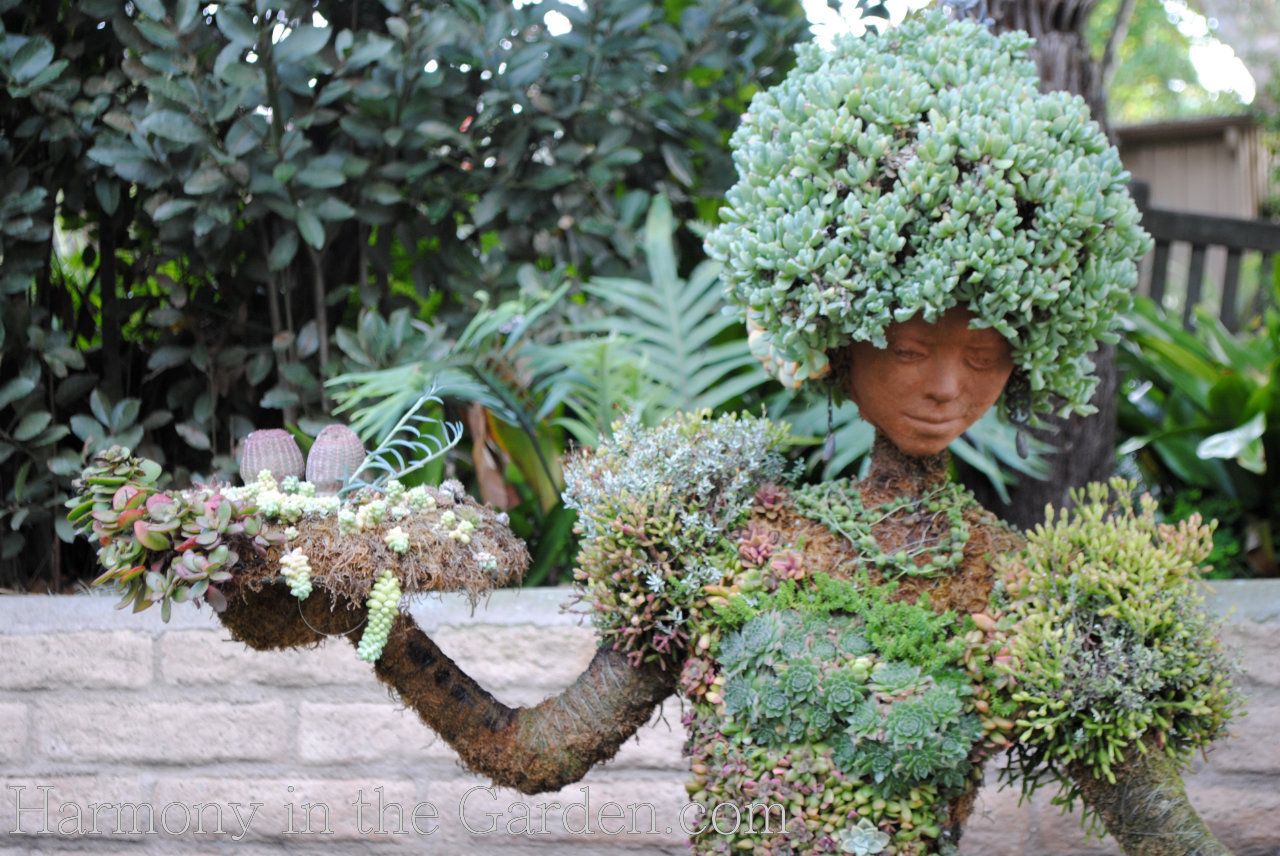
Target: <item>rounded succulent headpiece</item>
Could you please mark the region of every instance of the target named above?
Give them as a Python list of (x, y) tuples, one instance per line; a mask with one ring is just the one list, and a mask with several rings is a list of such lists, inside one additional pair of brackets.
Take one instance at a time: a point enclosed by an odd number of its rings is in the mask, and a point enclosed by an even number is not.
[(1128, 305), (1137, 276), (1136, 259), (1149, 247), (1118, 156), (1078, 95), (1039, 92), (1029, 37), (1022, 33), (993, 34), (979, 25), (932, 12), (877, 35), (840, 37), (829, 51), (811, 43), (800, 48), (796, 67), (782, 82), (757, 94), (731, 142), (740, 179), (727, 193), (720, 224), (707, 239), (708, 253), (722, 262), (728, 300), (746, 317), (752, 350), (772, 374), (791, 387), (829, 373), (827, 351), (861, 340), (884, 346), (887, 326), (918, 315), (932, 322), (957, 303), (973, 312), (976, 325), (997, 329), (1011, 344), (1015, 366), (1026, 374), (1032, 412), (1048, 412), (1053, 392), (1066, 402), (1063, 411), (1085, 412), (1096, 381), (1087, 354), (1100, 341), (1113, 341), (1116, 316)]

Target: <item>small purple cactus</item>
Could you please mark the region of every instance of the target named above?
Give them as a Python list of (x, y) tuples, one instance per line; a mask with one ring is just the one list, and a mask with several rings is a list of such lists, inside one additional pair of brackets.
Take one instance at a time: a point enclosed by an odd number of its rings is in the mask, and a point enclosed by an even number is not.
[(306, 480), (315, 485), (318, 495), (330, 495), (338, 493), (351, 476), (356, 474), (365, 460), (366, 452), (357, 434), (345, 425), (333, 424), (322, 429), (312, 446), (306, 461)]
[(247, 484), (252, 483), (261, 471), (268, 470), (278, 481), (290, 476), (301, 478), (305, 470), (303, 453), (291, 433), (283, 429), (256, 430), (247, 436), (242, 444), (239, 462), (241, 479)]

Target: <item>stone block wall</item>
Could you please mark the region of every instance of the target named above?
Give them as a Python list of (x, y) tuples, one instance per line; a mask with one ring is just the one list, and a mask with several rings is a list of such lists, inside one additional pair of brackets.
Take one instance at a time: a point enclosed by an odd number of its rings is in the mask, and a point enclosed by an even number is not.
[[(453, 752), (389, 697), (348, 643), (335, 640), (313, 650), (259, 653), (232, 642), (207, 610), (178, 609), (168, 625), (152, 611), (137, 615), (113, 611), (114, 597), (0, 596), (0, 856), (71, 852), (302, 854), (594, 854), (604, 851), (681, 855), (687, 826), (698, 819), (685, 806), (680, 705), (674, 700), (611, 762), (558, 793), (530, 797), (496, 788), (461, 769)], [(1280, 581), (1219, 583), (1215, 609), (1236, 608), (1226, 632), (1242, 649), (1249, 713), (1236, 727), (1237, 735), (1197, 762), (1188, 780), (1193, 801), (1216, 832), (1239, 856), (1277, 856), (1280, 846)], [(449, 655), (506, 703), (531, 704), (567, 685), (588, 663), (594, 648), (593, 632), (560, 610), (565, 591), (500, 592), (473, 615), (462, 599), (429, 600), (414, 607), (416, 618)], [(1116, 853), (1111, 841), (1086, 840), (1076, 816), (1063, 816), (1043, 798), (1021, 806), (1016, 793), (987, 786), (962, 843), (967, 856), (1060, 856)]]

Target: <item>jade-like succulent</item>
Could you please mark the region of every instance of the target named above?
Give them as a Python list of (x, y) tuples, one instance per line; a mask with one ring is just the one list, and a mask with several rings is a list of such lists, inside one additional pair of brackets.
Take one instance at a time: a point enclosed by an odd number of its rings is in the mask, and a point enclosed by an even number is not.
[(840, 834), (841, 852), (852, 854), (856, 856), (873, 856), (883, 851), (888, 845), (891, 839), (890, 835), (880, 830), (866, 818), (861, 818), (857, 824), (844, 830)]
[(932, 322), (954, 305), (967, 306), (980, 326), (994, 328), (1011, 343), (1014, 362), (1030, 384), (1030, 411), (1048, 412), (1053, 392), (1066, 402), (1064, 409), (1085, 412), (1096, 381), (1086, 355), (1100, 341), (1115, 341), (1111, 331), (1137, 280), (1136, 260), (1150, 245), (1125, 186), (1129, 176), (1081, 98), (1060, 92), (1040, 93), (1028, 35), (1016, 32), (996, 36), (979, 25), (930, 11), (879, 34), (837, 37), (830, 51), (812, 43), (800, 48), (796, 67), (782, 82), (757, 94), (731, 142), (739, 177), (721, 210), (721, 224), (707, 239), (708, 253), (723, 263), (728, 300), (746, 318), (751, 348), (770, 372), (792, 387), (829, 372), (827, 352), (858, 340), (884, 347), (887, 325), (919, 315)]
[[(1114, 781), (1114, 769), (1128, 750), (1161, 751), (1180, 762), (1224, 733), (1242, 701), (1232, 682), (1236, 665), (1217, 636), (1221, 622), (1203, 611), (1199, 568), (1212, 549), (1212, 528), (1195, 516), (1175, 524), (1156, 520), (1156, 502), (1148, 496), (1132, 501), (1133, 483), (1113, 479), (1111, 486), (1096, 483), (1074, 493), (1072, 511), (1048, 514), (1046, 523), (1029, 534), (1025, 551), (996, 560), (1010, 599), (1004, 623), (1011, 627), (1010, 656), (1002, 667), (1017, 677), (1010, 696), (1024, 707), (1016, 726), (1022, 739), (1009, 770), (1019, 775), (1026, 790), (1070, 764), (1083, 765), (1093, 776)], [(1148, 740), (1159, 750), (1145, 750)]]
[(303, 454), (292, 434), (285, 429), (265, 429), (252, 432), (243, 442), (239, 461), (240, 475), (245, 484), (252, 484), (261, 472), (268, 471), (279, 481), (289, 477), (300, 478), (305, 474), (305, 464)]
[(99, 562), (106, 570), (94, 583), (114, 582), (123, 595), (120, 606), (132, 605), (137, 612), (159, 603), (164, 620), (168, 619), (173, 602), (209, 602), (216, 610), (225, 607), (225, 598), (216, 586), (231, 579), (231, 570), (241, 558), (231, 547), (264, 550), (281, 539), (263, 530), (263, 519), (257, 508), (211, 488), (172, 494), (158, 491), (156, 484), (162, 469), (156, 462), (132, 457), (128, 449), (114, 447), (96, 455), (78, 482), (79, 493), (69, 501), (69, 519), (78, 533), (88, 536), (99, 545)]

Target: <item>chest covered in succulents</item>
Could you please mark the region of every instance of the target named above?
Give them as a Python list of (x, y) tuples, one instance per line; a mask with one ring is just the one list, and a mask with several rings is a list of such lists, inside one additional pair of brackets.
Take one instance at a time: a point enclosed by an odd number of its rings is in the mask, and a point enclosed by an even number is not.
[(937, 853), (954, 847), (988, 755), (1007, 743), (1013, 706), (998, 691), (1010, 679), (993, 666), (1002, 646), (986, 610), (994, 576), (988, 559), (1020, 541), (945, 478), (945, 457), (910, 458), (881, 442), (872, 473), (860, 483), (844, 481), (791, 491), (768, 485), (757, 491), (750, 516), (720, 560), (721, 585), (704, 617), (695, 653), (684, 665), (680, 688), (692, 703), (685, 720), (691, 764), (690, 796), (703, 810), (702, 833), (692, 839), (695, 853)]

